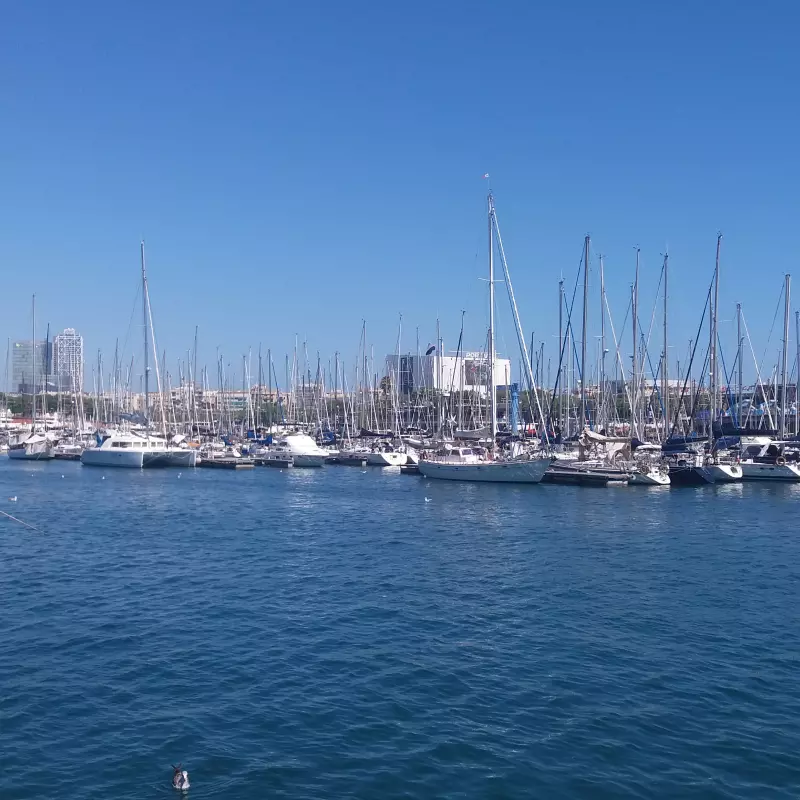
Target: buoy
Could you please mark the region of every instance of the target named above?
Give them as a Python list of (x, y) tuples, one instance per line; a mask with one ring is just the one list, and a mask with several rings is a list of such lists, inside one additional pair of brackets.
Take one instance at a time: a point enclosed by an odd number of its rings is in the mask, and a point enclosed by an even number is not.
[(173, 788), (182, 791), (189, 789), (190, 785), (187, 771), (183, 769), (181, 763), (177, 767), (173, 765), (173, 775), (172, 782)]
[(105, 480), (105, 476), (102, 476), (102, 480)]

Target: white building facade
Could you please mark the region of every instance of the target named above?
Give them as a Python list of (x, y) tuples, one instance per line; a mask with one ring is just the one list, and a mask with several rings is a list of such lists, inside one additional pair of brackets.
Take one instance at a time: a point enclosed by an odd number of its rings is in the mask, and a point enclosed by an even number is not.
[(83, 347), (83, 337), (71, 328), (66, 328), (63, 332), (55, 336), (53, 344), (53, 370), (57, 380), (63, 390), (82, 389), (83, 385), (84, 364)]
[[(387, 373), (394, 385), (398, 386), (400, 395), (404, 396), (425, 391), (441, 391), (445, 393), (473, 392), (485, 396), (487, 392), (489, 373), (489, 359), (485, 353), (475, 352), (467, 352), (457, 355), (390, 355), (386, 357)], [(494, 387), (503, 387), (512, 383), (510, 359), (497, 357), (495, 361), (494, 380)]]

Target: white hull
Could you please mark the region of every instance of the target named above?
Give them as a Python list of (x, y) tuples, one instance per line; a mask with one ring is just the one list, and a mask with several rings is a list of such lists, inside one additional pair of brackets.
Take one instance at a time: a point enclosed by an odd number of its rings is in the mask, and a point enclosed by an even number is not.
[(366, 460), (368, 465), (383, 467), (399, 467), (407, 464), (408, 460), (407, 454), (395, 452), (375, 452), (367, 454)]
[(427, 478), (460, 481), (503, 483), (540, 483), (552, 460), (546, 458), (527, 460), (529, 461), (488, 462), (473, 464), (458, 464), (421, 460), (418, 465), (421, 473)]
[(196, 466), (197, 460), (197, 451), (178, 449), (148, 451), (132, 449), (122, 449), (114, 450), (99, 448), (91, 448), (83, 451), (81, 458), (81, 464), (92, 466), (129, 468), (170, 467), (183, 467), (188, 468)]
[(742, 479), (748, 481), (772, 481), (793, 482), (800, 481), (800, 468), (793, 464), (786, 464), (780, 465), (771, 463), (751, 462), (741, 462)]
[(100, 448), (90, 448), (85, 450), (81, 455), (81, 463), (85, 465), (106, 467), (143, 468), (144, 451), (131, 449), (125, 450), (103, 450)]
[(737, 464), (714, 464), (712, 463), (704, 467), (711, 478), (711, 482), (716, 483), (735, 482), (743, 480), (743, 469)]
[(657, 470), (651, 470), (646, 473), (639, 471), (633, 472), (628, 481), (629, 485), (656, 486), (667, 486), (672, 484), (668, 473)]

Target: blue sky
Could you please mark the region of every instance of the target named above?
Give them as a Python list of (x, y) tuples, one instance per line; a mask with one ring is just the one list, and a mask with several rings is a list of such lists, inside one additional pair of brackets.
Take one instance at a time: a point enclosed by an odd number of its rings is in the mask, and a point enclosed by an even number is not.
[[(40, 322), (82, 331), (89, 355), (101, 348), (110, 362), (116, 336), (139, 360), (137, 296), (139, 238), (145, 238), (157, 337), (173, 371), (200, 326), (200, 362), (213, 367), (218, 347), (233, 365), (260, 342), (281, 358), (298, 337), (326, 360), (336, 349), (353, 362), (364, 318), (377, 354), (394, 350), (400, 312), (408, 347), (417, 326), (426, 345), (440, 315), (446, 345), (454, 348), (464, 308), (469, 346), (480, 347), (485, 337), (485, 171), (490, 173), (524, 327), (555, 357), (558, 277), (572, 286), (586, 232), (593, 237), (591, 336), (598, 332), (596, 255), (605, 255), (609, 296), (618, 328), (624, 318), (637, 244), (642, 250), (642, 316), (649, 318), (664, 248), (670, 249), (673, 364), (694, 335), (713, 268), (716, 231), (724, 232), (720, 330), (733, 349), (734, 304), (741, 300), (759, 357), (766, 345), (784, 273), (791, 270), (797, 248), (800, 60), (795, 39), (800, 9), (791, 2), (727, 3), (353, 2), (334, 3), (6, 3), (0, 35), (0, 90), (4, 123), (0, 129), (0, 229), (4, 301), (0, 324), (2, 340), (28, 336), (31, 294), (36, 291)], [(516, 354), (503, 300), (500, 348)], [(779, 322), (768, 346), (770, 365), (780, 344)]]

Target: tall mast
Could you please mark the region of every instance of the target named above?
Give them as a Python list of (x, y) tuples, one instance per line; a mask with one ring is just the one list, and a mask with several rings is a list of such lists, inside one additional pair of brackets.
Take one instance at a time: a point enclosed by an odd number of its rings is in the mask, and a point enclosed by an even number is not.
[(273, 411), (274, 399), (272, 395), (272, 372), (273, 370), (271, 354), (271, 348), (268, 348), (268, 355), (267, 359), (268, 363), (267, 369), (268, 377), (268, 383), (269, 409), (268, 420), (269, 432), (270, 434), (273, 422), (272, 411)]
[(438, 436), (441, 437), (443, 428), (443, 406), (442, 383), (442, 356), (440, 324), (439, 318), (437, 316), (436, 329), (436, 349), (435, 362), (436, 372), (435, 376), (437, 407), (437, 426)]
[(800, 398), (798, 395), (798, 387), (800, 387), (800, 311), (795, 311), (795, 317), (796, 339), (796, 366), (795, 403), (794, 426), (794, 433), (796, 437), (800, 431)]
[(48, 391), (49, 369), (49, 361), (48, 357), (50, 349), (50, 324), (48, 323), (47, 328), (44, 352), (43, 356), (44, 362), (44, 375), (43, 398), (42, 414), (45, 428), (46, 431), (48, 404)]
[(665, 253), (663, 264), (663, 279), (664, 285), (663, 308), (663, 342), (662, 389), (663, 417), (664, 421), (663, 432), (663, 439), (667, 439), (667, 433), (669, 421), (669, 390), (668, 367), (668, 257), (668, 253)]
[(35, 432), (36, 416), (36, 365), (37, 361), (36, 354), (36, 347), (35, 332), (36, 328), (35, 319), (35, 293), (32, 297), (32, 432)]
[(640, 258), (640, 248), (636, 247), (636, 255), (635, 278), (632, 290), (632, 321), (633, 340), (632, 363), (632, 396), (633, 400), (632, 417), (632, 426), (638, 439), (643, 437), (639, 430), (638, 421), (638, 391), (639, 387), (638, 380), (638, 289)]
[(262, 362), (262, 352), (261, 343), (259, 343), (258, 360), (258, 376), (257, 399), (257, 407), (256, 414), (257, 418), (254, 424), (257, 430), (260, 426), (261, 418), (262, 396), (262, 385), (263, 381)]
[(339, 352), (336, 350), (335, 355), (334, 391), (334, 432), (338, 431), (338, 388), (339, 366)]
[(606, 353), (605, 340), (605, 295), (604, 272), (604, 264), (602, 254), (599, 259), (600, 279), (601, 313), (600, 317), (601, 321), (601, 349), (599, 371), (600, 369), (599, 380), (598, 410), (596, 423), (598, 428), (600, 427), (600, 415), (605, 413), (605, 357)]
[(491, 192), (488, 196), (489, 260), (489, 364), (488, 387), (490, 404), (489, 408), (491, 424), (491, 446), (494, 451), (497, 429), (497, 418), (496, 399), (494, 381), (494, 370), (496, 357), (495, 352), (494, 327), (494, 267), (493, 244), (494, 207)]
[(737, 353), (738, 375), (737, 408), (737, 419), (738, 427), (743, 427), (741, 418), (743, 403), (743, 376), (742, 353), (741, 318), (741, 303), (737, 303)]
[(558, 312), (559, 324), (559, 360), (560, 364), (558, 408), (559, 424), (563, 429), (564, 424), (563, 415), (563, 402), (565, 369), (564, 362), (565, 349), (564, 345), (565, 341), (563, 331), (564, 282), (562, 278), (559, 282), (559, 308)]
[(784, 331), (782, 353), (781, 398), (780, 431), (780, 438), (784, 440), (786, 433), (787, 391), (787, 365), (788, 347), (790, 304), (790, 284), (791, 278), (790, 274), (786, 274), (785, 279), (785, 290)]
[(717, 320), (719, 285), (720, 248), (722, 235), (718, 234), (716, 250), (714, 281), (713, 309), (710, 318), (710, 342), (709, 351), (710, 367), (709, 400), (710, 414), (708, 434), (709, 453), (713, 453), (713, 427), (716, 416), (717, 404), (716, 390), (718, 378), (716, 341), (717, 337)]
[(588, 321), (588, 266), (590, 237), (586, 234), (584, 245), (584, 275), (583, 298), (582, 338), (581, 357), (581, 419), (579, 427), (579, 432), (587, 425), (586, 392), (586, 344)]
[(142, 281), (142, 300), (143, 322), (144, 350), (144, 412), (146, 420), (146, 425), (147, 433), (149, 434), (150, 425), (149, 414), (149, 367), (148, 344), (148, 325), (147, 302), (147, 285), (144, 244), (143, 239), (140, 244), (140, 250)]

